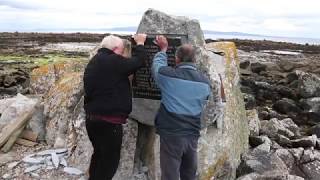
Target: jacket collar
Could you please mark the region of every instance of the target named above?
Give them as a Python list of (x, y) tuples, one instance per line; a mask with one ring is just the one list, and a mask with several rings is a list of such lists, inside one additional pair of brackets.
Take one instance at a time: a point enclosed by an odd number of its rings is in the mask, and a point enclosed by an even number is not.
[(100, 52), (109, 54), (113, 54), (115, 53), (111, 50), (107, 48), (100, 48), (98, 51), (98, 53), (102, 53)]
[(195, 63), (185, 62), (184, 63), (180, 63), (175, 67), (177, 68), (181, 68), (188, 69), (197, 70)]

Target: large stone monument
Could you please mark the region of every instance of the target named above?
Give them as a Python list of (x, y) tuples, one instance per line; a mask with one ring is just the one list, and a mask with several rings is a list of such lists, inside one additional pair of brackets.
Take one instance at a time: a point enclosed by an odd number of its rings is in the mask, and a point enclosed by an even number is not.
[[(182, 17), (170, 16), (152, 9), (145, 12), (138, 28), (138, 33), (157, 34), (173, 34), (186, 37), (186, 42), (193, 44), (197, 48), (196, 59), (198, 68), (208, 76), (211, 82), (213, 92), (202, 118), (204, 128), (199, 143), (199, 164), (198, 172), (200, 180), (221, 179), (234, 179), (237, 167), (240, 161), (241, 154), (245, 152), (248, 146), (248, 139), (249, 133), (242, 95), (240, 91), (237, 53), (234, 43), (224, 42), (205, 44), (204, 37), (198, 21)], [(71, 165), (86, 171), (89, 165), (92, 151), (91, 144), (86, 133), (83, 107), (82, 72), (62, 73), (59, 81), (55, 81), (55, 85), (48, 87), (48, 91), (40, 92), (45, 94), (44, 99), (47, 118), (47, 139), (49, 144), (59, 146), (68, 146), (70, 156), (68, 160)], [(142, 97), (133, 99), (133, 111), (124, 129), (124, 137), (120, 163), (117, 173), (114, 179), (119, 180), (129, 179), (152, 180), (160, 180), (159, 149), (159, 138), (156, 134), (153, 126), (154, 118), (160, 103), (156, 98), (147, 99)], [(226, 96), (226, 102), (222, 104), (220, 96), (221, 90), (221, 83), (223, 83)], [(223, 57), (214, 52), (216, 52), (224, 53)], [(222, 76), (221, 82), (218, 74)]]

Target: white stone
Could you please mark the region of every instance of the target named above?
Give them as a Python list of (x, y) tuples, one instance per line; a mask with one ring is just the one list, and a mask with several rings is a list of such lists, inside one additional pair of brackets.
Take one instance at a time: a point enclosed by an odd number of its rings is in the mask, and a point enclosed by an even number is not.
[(67, 164), (67, 160), (66, 162), (65, 158), (61, 158), (60, 160), (60, 164), (64, 166), (65, 167), (69, 166)]
[(80, 175), (84, 173), (80, 170), (76, 168), (70, 167), (66, 167), (64, 168), (64, 172), (65, 172), (72, 175)]
[(66, 148), (63, 148), (59, 149), (52, 149), (41, 151), (35, 154), (38, 155), (42, 156), (45, 155), (51, 155), (53, 153), (59, 154), (64, 153), (68, 152), (67, 151), (67, 149)]
[(29, 164), (40, 164), (44, 162), (45, 160), (45, 158), (41, 157), (34, 158), (29, 156), (28, 156), (24, 158), (23, 157), (22, 161)]

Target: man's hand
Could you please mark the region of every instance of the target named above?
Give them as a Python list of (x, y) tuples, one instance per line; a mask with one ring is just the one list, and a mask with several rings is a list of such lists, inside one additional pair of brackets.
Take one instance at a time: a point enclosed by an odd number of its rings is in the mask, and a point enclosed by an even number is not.
[(144, 45), (144, 44), (146, 40), (147, 35), (145, 34), (135, 34), (133, 37), (137, 45)]
[(165, 36), (161, 35), (157, 35), (159, 36), (156, 36), (156, 44), (160, 47), (161, 51), (166, 52), (168, 47), (168, 42)]

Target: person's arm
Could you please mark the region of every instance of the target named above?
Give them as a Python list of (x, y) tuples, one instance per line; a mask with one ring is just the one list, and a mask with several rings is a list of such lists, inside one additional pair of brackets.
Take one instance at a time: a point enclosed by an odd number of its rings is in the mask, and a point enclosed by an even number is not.
[(119, 64), (120, 69), (121, 73), (122, 73), (128, 76), (132, 74), (140, 68), (144, 66), (145, 62), (147, 59), (147, 54), (145, 50), (144, 45), (137, 45), (136, 48), (136, 55), (130, 58), (124, 58), (120, 61), (118, 62)]
[(161, 88), (160, 82), (158, 80), (158, 76), (159, 70), (161, 67), (168, 66), (167, 59), (168, 61), (168, 57), (166, 53), (168, 47), (168, 43), (166, 38), (163, 36), (157, 36), (156, 39), (156, 43), (160, 48), (161, 51), (156, 54), (153, 59), (152, 68), (152, 74), (154, 78), (157, 85)]
[(136, 54), (136, 55), (129, 59), (124, 57), (123, 58), (119, 63), (121, 73), (123, 73), (128, 76), (132, 74), (144, 65), (146, 60), (147, 60), (147, 54), (145, 50), (144, 45), (146, 38), (146, 34), (137, 34), (133, 36), (134, 40), (135, 41), (137, 45), (135, 50)]

